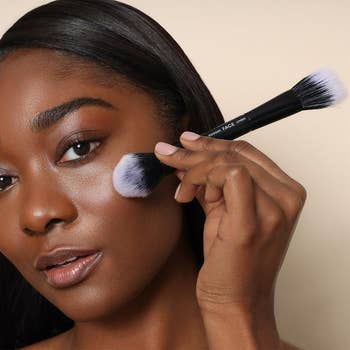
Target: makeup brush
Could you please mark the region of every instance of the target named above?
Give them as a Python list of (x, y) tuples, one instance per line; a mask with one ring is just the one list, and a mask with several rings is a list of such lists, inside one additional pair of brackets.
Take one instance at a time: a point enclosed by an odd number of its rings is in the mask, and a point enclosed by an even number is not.
[[(340, 102), (347, 96), (347, 92), (345, 88), (334, 72), (326, 68), (322, 68), (305, 77), (288, 90), (248, 112), (201, 134), (205, 136), (231, 140), (242, 135), (296, 113), (303, 110), (316, 109), (328, 107)], [(113, 185), (116, 191), (125, 197), (147, 197), (157, 185), (163, 177), (175, 171), (176, 169), (160, 162), (154, 153), (130, 153), (124, 155), (118, 163), (113, 172)], [(173, 145), (179, 147), (183, 147), (179, 141)]]

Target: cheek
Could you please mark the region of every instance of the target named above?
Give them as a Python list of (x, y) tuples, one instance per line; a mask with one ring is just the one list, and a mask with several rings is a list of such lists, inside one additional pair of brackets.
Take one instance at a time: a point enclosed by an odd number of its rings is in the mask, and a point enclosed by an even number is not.
[(35, 247), (26, 245), (23, 239), (20, 235), (16, 235), (16, 231), (13, 229), (5, 232), (0, 230), (0, 252), (4, 257), (7, 260), (26, 278), (33, 279), (33, 264), (35, 252)]
[[(111, 238), (126, 239), (135, 242), (149, 239), (153, 236), (161, 240), (167, 237), (166, 233), (171, 227), (171, 231), (179, 231), (181, 223), (181, 204), (177, 202), (173, 197), (178, 181), (177, 177), (173, 175), (165, 177), (150, 196), (146, 198), (125, 198), (115, 191), (112, 182), (112, 168), (97, 177), (84, 177), (72, 192), (77, 194), (70, 200), (74, 201), (81, 219), (81, 227), (87, 227), (92, 234), (95, 232), (101, 246), (108, 247), (111, 242)], [(113, 239), (112, 243), (117, 241)]]
[(84, 203), (79, 208), (83, 218), (87, 220), (91, 239), (104, 253), (104, 258), (101, 262), (99, 272), (79, 288), (65, 292), (58, 292), (48, 297), (73, 320), (82, 321), (100, 317), (116, 310), (139, 294), (159, 272), (173, 251), (180, 236), (182, 225), (182, 206), (174, 200), (173, 195), (178, 181), (176, 177), (171, 175), (163, 179), (155, 191), (148, 198), (125, 198), (119, 195), (113, 188), (112, 184), (102, 185), (107, 182), (109, 177), (100, 179), (97, 184), (85, 190), (79, 197), (79, 203)]

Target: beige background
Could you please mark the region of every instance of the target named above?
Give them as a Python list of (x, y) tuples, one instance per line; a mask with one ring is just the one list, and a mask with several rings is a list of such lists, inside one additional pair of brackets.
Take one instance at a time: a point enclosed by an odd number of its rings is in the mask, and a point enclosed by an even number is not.
[[(304, 185), (308, 192), (308, 198), (278, 279), (276, 297), (276, 311), (279, 329), (282, 337), (308, 350), (350, 350), (350, 283), (349, 279), (350, 261), (348, 254), (350, 243), (349, 203), (350, 199), (349, 173), (350, 169), (350, 117), (349, 113), (350, 101), (349, 97), (345, 102), (332, 108), (303, 112), (241, 137), (250, 142), (266, 154), (291, 176)], [(144, 11), (163, 25), (181, 45), (194, 64), (216, 99), (227, 120), (246, 112), (291, 87), (302, 78), (320, 67), (331, 67), (344, 82), (345, 86), (350, 87), (350, 46), (349, 42), (350, 24), (350, 2), (346, 0), (273, 1), (195, 0), (131, 0), (126, 2)], [(0, 0), (0, 31), (1, 35), (20, 15), (39, 5), (50, 1), (26, 0)]]

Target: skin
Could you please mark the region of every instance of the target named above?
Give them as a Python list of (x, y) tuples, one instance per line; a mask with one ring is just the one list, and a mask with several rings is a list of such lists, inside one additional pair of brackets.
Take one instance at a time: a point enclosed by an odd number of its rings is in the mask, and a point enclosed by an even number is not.
[[(279, 205), (291, 192), (277, 184), (281, 178), (287, 181), (292, 192), (292, 181), (275, 168), (262, 169), (272, 165), (256, 150), (245, 148), (247, 159), (256, 157), (248, 170), (238, 170), (231, 162), (212, 176), (209, 203), (203, 198), (204, 186), (196, 193), (197, 185), (208, 183), (207, 175), (213, 168), (208, 165), (218, 154), (227, 153), (228, 143), (217, 140), (204, 153), (206, 142), (183, 142), (191, 156), (180, 150), (172, 156), (157, 156), (166, 163), (172, 162), (184, 175), (179, 172), (167, 176), (150, 196), (144, 199), (129, 199), (121, 196), (112, 188), (111, 175), (122, 154), (133, 152), (153, 152), (157, 141), (171, 142), (168, 130), (160, 127), (155, 100), (145, 92), (130, 85), (122, 79), (111, 82), (110, 77), (92, 64), (79, 63), (52, 50), (31, 49), (14, 51), (0, 65), (0, 111), (2, 126), (0, 130), (0, 167), (6, 171), (5, 176), (13, 176), (13, 185), (0, 194), (0, 208), (5, 218), (0, 237), (0, 251), (11, 261), (30, 284), (76, 323), (72, 329), (48, 340), (30, 346), (25, 349), (63, 349), (87, 350), (99, 348), (178, 349), (206, 349), (226, 338), (251, 344), (264, 344), (279, 340), (275, 331), (273, 312), (267, 307), (272, 285), (291, 233), (290, 227), (274, 221), (262, 226), (266, 232), (283, 235), (283, 239), (263, 251), (261, 245), (247, 245), (245, 253), (239, 253), (232, 241), (233, 232), (228, 232), (227, 225), (241, 216), (234, 226), (241, 243), (246, 241), (247, 220), (256, 220), (253, 211), (254, 203), (258, 203), (259, 218), (276, 207), (272, 200), (280, 190)], [(59, 290), (49, 285), (41, 272), (34, 268), (35, 257), (59, 244), (102, 250), (103, 258), (93, 273), (83, 283)], [(34, 133), (28, 128), (28, 122), (38, 113), (79, 96), (100, 97), (118, 107), (118, 112), (95, 106), (83, 107), (44, 132)], [(182, 203), (190, 200), (196, 195), (206, 211), (205, 248), (206, 261), (199, 274), (192, 251), (184, 237), (188, 233), (183, 222)], [(83, 129), (93, 131), (102, 137), (99, 150), (87, 163), (74, 165), (67, 163), (78, 156), (72, 149), (56, 161), (55, 154), (58, 143), (69, 134)], [(221, 287), (230, 289), (227, 307), (222, 307), (225, 296), (212, 289), (218, 271), (222, 271)], [(245, 324), (247, 337), (233, 336), (235, 327), (225, 330), (222, 320), (228, 325)], [(230, 215), (225, 212), (227, 197), (223, 198), (223, 187), (229, 185), (227, 192), (240, 200), (231, 200)], [(268, 252), (272, 258), (264, 267), (264, 271), (251, 267)], [(173, 196), (180, 178), (184, 184), (176, 201)], [(217, 240), (218, 224), (224, 218), (221, 234)], [(264, 184), (270, 184), (269, 195), (262, 190)], [(258, 179), (254, 192), (250, 179)], [(250, 174), (258, 169), (259, 160), (262, 167), (259, 174)], [(49, 227), (45, 226), (54, 218), (58, 220)], [(249, 277), (247, 286), (242, 283), (245, 276)], [(208, 249), (218, 241), (218, 249)], [(259, 305), (255, 309), (241, 305)], [(228, 260), (232, 269), (224, 268)], [(184, 118), (183, 131), (189, 119)], [(249, 302), (243, 298), (248, 292)], [(220, 339), (215, 339), (215, 334), (220, 334)], [(221, 335), (218, 329), (227, 332)]]

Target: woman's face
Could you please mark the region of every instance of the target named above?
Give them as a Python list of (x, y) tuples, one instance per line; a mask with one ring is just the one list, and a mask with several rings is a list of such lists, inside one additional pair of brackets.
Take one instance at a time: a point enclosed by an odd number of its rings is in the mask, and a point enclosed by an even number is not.
[[(10, 260), (29, 283), (41, 294), (73, 320), (90, 320), (105, 316), (122, 306), (144, 288), (159, 271), (174, 248), (182, 230), (182, 207), (173, 197), (178, 180), (174, 174), (165, 177), (149, 198), (124, 198), (115, 191), (112, 184), (112, 173), (119, 160), (125, 153), (138, 152), (152, 152), (157, 141), (168, 141), (167, 132), (158, 126), (155, 103), (149, 95), (126, 84), (110, 87), (101, 85), (103, 74), (91, 76), (95, 70), (73, 65), (71, 61), (51, 50), (32, 49), (13, 51), (0, 65), (0, 207), (2, 222), (0, 233), (0, 251)], [(102, 258), (93, 272), (82, 282), (66, 288), (56, 288), (47, 283), (43, 273), (35, 268), (34, 264), (38, 255), (59, 245), (99, 250), (103, 252)], [(99, 106), (82, 106), (46, 129), (34, 132), (28, 125), (37, 114), (79, 97), (100, 98), (113, 105), (116, 109)], [(93, 140), (82, 156), (73, 145), (65, 151), (65, 145), (77, 132), (83, 140)], [(72, 70), (66, 74), (58, 74), (63, 64)], [(91, 154), (82, 164), (75, 162)], [(52, 219), (56, 219), (53, 223), (47, 226)]]

